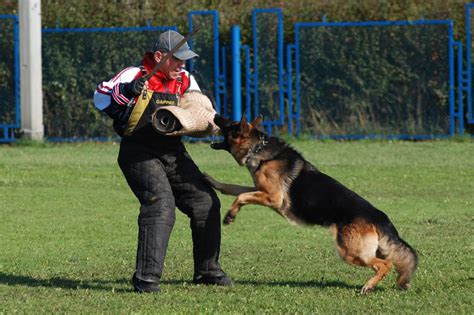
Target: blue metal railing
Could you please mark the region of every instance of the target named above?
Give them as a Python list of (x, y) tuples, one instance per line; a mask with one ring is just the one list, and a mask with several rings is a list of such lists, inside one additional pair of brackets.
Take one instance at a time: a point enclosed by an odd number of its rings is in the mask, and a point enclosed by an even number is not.
[[(385, 27), (389, 26), (430, 25), (446, 25), (448, 29), (448, 39), (447, 43), (448, 47), (448, 53), (449, 75), (448, 81), (449, 89), (448, 93), (449, 97), (449, 131), (445, 134), (434, 134), (425, 135), (421, 134), (413, 135), (406, 134), (380, 135), (371, 134), (365, 135), (333, 135), (315, 136), (321, 138), (346, 139), (378, 138), (419, 139), (442, 138), (455, 135), (455, 120), (459, 115), (455, 110), (455, 87), (454, 64), (454, 45), (453, 24), (453, 20), (420, 20), (418, 21), (375, 21), (353, 22), (307, 22), (295, 23), (295, 64), (296, 98), (297, 108), (301, 108), (301, 81), (300, 44), (301, 40), (300, 35), (301, 30), (305, 28), (313, 28), (324, 27), (328, 28), (335, 27), (364, 27), (381, 26)], [(302, 117), (297, 115), (299, 120)]]
[[(220, 55), (219, 34), (218, 15), (218, 11), (214, 10), (207, 11), (188, 11), (188, 22), (189, 32), (192, 32), (195, 26), (199, 27), (210, 26), (208, 25), (201, 25), (205, 23), (195, 25), (193, 17), (212, 17), (212, 52), (214, 65), (213, 69), (214, 89), (214, 95), (216, 110), (218, 113), (222, 113), (226, 112), (225, 105), (226, 87), (223, 83), (220, 63), (221, 63)], [(193, 47), (195, 41), (192, 37), (189, 42), (190, 46)], [(194, 69), (194, 64), (192, 61), (190, 64), (190, 70), (193, 71)], [(202, 56), (203, 58), (207, 56)]]
[(20, 109), (20, 78), (19, 55), (19, 23), (17, 15), (4, 15), (0, 14), (0, 19), (11, 19), (13, 26), (13, 70), (13, 85), (14, 107), (14, 121), (8, 123), (0, 124), (0, 143), (7, 143), (15, 141), (14, 130), (20, 128), (21, 124), (20, 119), (21, 114)]
[[(272, 8), (270, 9), (254, 9), (252, 12), (252, 25), (253, 47), (253, 62), (254, 70), (253, 74), (254, 98), (254, 117), (259, 116), (261, 106), (260, 102), (259, 87), (260, 82), (259, 73), (259, 52), (261, 48), (258, 44), (258, 16), (262, 14), (272, 14), (276, 15), (277, 21), (276, 30), (277, 34), (277, 48), (278, 70), (278, 87), (276, 92), (278, 93), (278, 119), (269, 120), (264, 118), (262, 122), (262, 126), (265, 127), (266, 131), (271, 134), (273, 126), (283, 126), (285, 122), (284, 97), (286, 91), (284, 85), (284, 61), (283, 26), (283, 15), (281, 9)], [(266, 40), (270, 39), (269, 34), (264, 34)]]
[(449, 65), (450, 63), (449, 70), (449, 93), (450, 123), (450, 135), (453, 136), (455, 135), (455, 91), (454, 58), (454, 39), (453, 22), (452, 19), (449, 23), (449, 27), (448, 31), (449, 37)]
[(232, 103), (233, 107), (232, 114), (232, 119), (235, 121), (240, 121), (242, 114), (242, 104), (241, 81), (241, 49), (240, 26), (234, 25), (231, 29), (231, 44), (232, 84)]
[(466, 27), (466, 70), (464, 73), (466, 77), (465, 81), (466, 85), (466, 93), (467, 115), (467, 122), (470, 124), (474, 124), (474, 117), (473, 92), (473, 88), (472, 61), (472, 45), (471, 16), (474, 9), (474, 3), (468, 3), (465, 5), (466, 15), (466, 21), (465, 19)]
[(294, 59), (293, 57), (295, 52), (296, 46), (295, 44), (288, 44), (286, 48), (286, 60), (287, 64), (286, 69), (286, 92), (287, 102), (288, 128), (288, 132), (290, 135), (293, 134), (293, 124), (295, 124), (294, 134), (299, 136), (300, 130), (300, 108), (299, 104), (295, 101), (295, 108), (292, 107), (294, 106), (293, 99), (293, 77), (292, 79), (293, 71), (292, 72), (293, 66), (292, 62)]
[[(77, 118), (83, 113), (89, 110), (83, 106), (90, 106), (92, 94), (98, 82), (109, 79), (120, 70), (138, 62), (146, 51), (149, 51), (158, 34), (167, 30), (177, 30), (177, 26), (146, 26), (140, 27), (85, 28), (51, 28), (42, 30), (43, 40), (43, 80), (45, 105), (48, 106), (49, 112), (45, 113), (45, 134), (48, 140), (53, 142), (64, 141), (74, 141), (78, 138), (83, 138), (81, 131), (85, 123)], [(96, 124), (101, 132), (91, 132), (93, 138), (106, 141), (115, 136), (113, 132), (106, 124), (109, 120), (101, 116), (104, 122)], [(76, 70), (76, 75), (63, 82), (57, 73), (73, 74), (72, 69)], [(84, 46), (89, 41), (93, 41), (96, 35), (100, 40), (92, 47)], [(94, 75), (81, 73), (83, 67), (94, 71)], [(62, 43), (67, 46), (63, 50), (57, 49)], [(65, 91), (68, 91), (67, 99), (64, 99)], [(51, 121), (56, 121), (54, 130)], [(66, 100), (68, 107), (62, 106)], [(61, 50), (60, 54), (53, 53)], [(59, 88), (55, 94), (55, 87)]]
[(452, 44), (457, 50), (457, 64), (456, 68), (457, 72), (457, 82), (456, 86), (457, 92), (457, 110), (454, 114), (457, 119), (458, 123), (458, 134), (463, 136), (464, 132), (464, 128), (463, 95), (464, 88), (463, 71), (463, 47), (462, 42), (456, 41)]
[(253, 78), (253, 74), (251, 73), (250, 56), (250, 47), (247, 45), (241, 45), (241, 47), (244, 53), (244, 61), (245, 69), (244, 67), (245, 79), (245, 101), (244, 106), (247, 119), (251, 120), (256, 117), (252, 117), (251, 102), (251, 96), (254, 92)]
[(42, 30), (42, 33), (92, 33), (107, 32), (111, 33), (120, 32), (129, 32), (152, 31), (158, 31), (173, 30), (177, 31), (177, 26), (145, 26), (143, 27), (114, 27), (106, 28), (108, 27), (92, 28), (46, 28)]
[[(277, 105), (274, 109), (273, 118), (264, 117), (263, 125), (267, 132), (271, 133), (273, 128), (287, 125), (288, 133), (297, 135), (301, 133), (302, 114), (301, 109), (301, 71), (302, 65), (300, 61), (301, 47), (300, 31), (304, 28), (313, 27), (357, 27), (384, 26), (401, 26), (446, 25), (448, 30), (447, 38), (448, 70), (448, 110), (449, 127), (445, 134), (426, 135), (396, 134), (380, 135), (376, 134), (360, 135), (356, 134), (338, 135), (322, 135), (317, 138), (350, 139), (374, 138), (397, 139), (421, 139), (442, 138), (464, 133), (464, 102), (467, 107), (467, 123), (474, 124), (474, 116), (472, 98), (472, 49), (471, 16), (474, 4), (466, 4), (466, 45), (454, 40), (453, 21), (447, 20), (339, 22), (316, 22), (294, 23), (295, 41), (285, 46), (283, 40), (283, 15), (281, 9), (253, 9), (252, 14), (252, 29), (253, 41), (252, 46), (240, 43), (233, 47), (219, 46), (218, 12), (214, 10), (208, 11), (189, 11), (188, 16), (189, 32), (198, 24), (192, 21), (199, 16), (212, 18), (211, 28), (213, 68), (214, 89), (213, 93), (217, 112), (229, 118), (228, 99), (228, 84), (227, 54), (232, 53), (235, 60), (243, 58), (243, 62), (239, 66), (239, 71), (235, 68), (229, 68), (234, 73), (243, 72), (246, 79), (242, 82), (240, 74), (230, 82), (233, 86), (232, 119), (238, 119), (243, 108), (250, 120), (261, 113), (266, 104), (262, 104), (262, 96), (264, 92), (259, 89), (262, 83), (262, 75), (260, 65), (265, 61), (261, 54), (265, 47), (261, 44), (266, 40), (275, 44), (275, 58), (277, 70), (276, 87), (269, 95), (270, 100), (274, 97)], [(19, 62), (18, 22), (16, 15), (0, 15), (0, 19), (14, 19), (15, 89), (15, 121), (10, 124), (1, 124), (0, 142), (14, 142), (13, 130), (20, 127)], [(144, 27), (82, 28), (57, 28), (43, 29), (43, 33), (82, 33), (105, 32), (154, 31), (170, 29), (178, 30), (176, 26), (166, 27)], [(270, 21), (277, 33), (259, 35), (259, 27), (262, 15), (273, 17)], [(245, 98), (238, 100), (236, 92), (241, 85), (245, 92)], [(188, 65), (190, 71), (194, 71), (194, 63)], [(463, 63), (464, 57), (466, 61), (465, 69)], [(462, 54), (465, 46), (465, 55)], [(238, 107), (241, 103), (244, 108)], [(192, 39), (190, 45), (194, 44)]]
[(227, 77), (228, 79), (227, 72), (226, 60), (227, 52), (227, 46), (222, 46), (221, 51), (222, 73), (219, 74), (219, 80), (217, 83), (217, 87), (219, 94), (222, 98), (222, 106), (223, 110), (217, 112), (223, 114), (224, 117), (228, 117), (227, 91)]

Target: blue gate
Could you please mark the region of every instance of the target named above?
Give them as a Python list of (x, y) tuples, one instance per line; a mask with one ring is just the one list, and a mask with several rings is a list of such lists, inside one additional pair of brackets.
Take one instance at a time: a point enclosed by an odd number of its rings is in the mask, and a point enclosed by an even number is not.
[[(214, 10), (209, 11), (189, 11), (188, 16), (189, 29), (190, 33), (196, 27), (200, 27), (200, 31), (195, 34), (194, 37), (189, 40), (190, 47), (201, 57), (189, 63), (189, 68), (197, 80), (202, 92), (212, 99), (217, 112), (227, 117), (227, 96), (225, 66), (225, 60), (220, 58), (219, 34), (218, 23), (218, 12)], [(221, 73), (221, 67), (224, 71)]]
[(0, 142), (11, 142), (15, 141), (14, 134), (14, 130), (20, 127), (20, 108), (19, 85), (19, 42), (18, 19), (16, 15), (0, 15), (0, 50), (2, 57), (0, 61)]
[(473, 92), (474, 87), (473, 82), (473, 75), (472, 66), (474, 50), (472, 46), (473, 45), (472, 36), (472, 30), (474, 26), (474, 3), (467, 3), (466, 6), (466, 69), (466, 79), (467, 85), (466, 89), (467, 91), (466, 95), (467, 111), (467, 122), (470, 124), (474, 124), (474, 118), (473, 97), (474, 93)]
[(263, 117), (262, 125), (268, 133), (272, 133), (273, 127), (281, 127), (285, 125), (285, 101), (284, 96), (287, 91), (285, 83), (283, 32), (283, 21), (281, 9), (253, 9), (252, 14), (253, 59), (253, 67), (254, 71), (251, 77), (251, 86), (254, 98), (253, 105), (252, 118), (262, 113)]
[(455, 120), (461, 114), (455, 111), (455, 89), (453, 23), (449, 21), (421, 20), (423, 21), (339, 22), (295, 23), (295, 59), (296, 99), (298, 112), (297, 130), (319, 137), (342, 138), (377, 138), (420, 139), (444, 137), (455, 134)]
[(42, 33), (43, 79), (43, 97), (45, 134), (50, 141), (61, 141), (65, 139), (104, 139), (116, 137), (110, 125), (111, 121), (98, 112), (89, 110), (92, 105), (92, 95), (98, 82), (111, 78), (119, 71), (128, 66), (139, 64), (145, 51), (151, 51), (154, 42), (160, 33), (168, 29), (177, 30), (177, 26), (147, 26), (145, 27), (96, 28), (63, 28), (43, 29)]
[[(203, 27), (189, 43), (201, 57), (188, 65), (189, 70), (195, 74), (202, 89), (214, 102), (217, 111), (227, 117), (240, 113), (240, 107), (228, 108), (229, 94), (241, 92), (249, 120), (262, 113), (264, 117), (263, 126), (269, 134), (276, 130), (298, 135), (304, 133), (321, 138), (376, 138), (422, 139), (453, 136), (458, 126), (459, 134), (463, 133), (463, 106), (466, 101), (468, 123), (474, 123), (472, 58), (473, 53), (471, 28), (474, 22), (473, 4), (466, 4), (466, 69), (463, 68), (463, 45), (453, 40), (453, 21), (329, 22), (295, 23), (295, 42), (285, 46), (283, 42), (283, 22), (281, 9), (253, 9), (252, 14), (252, 41), (250, 45), (239, 45), (243, 61), (242, 91), (234, 88), (228, 93), (230, 80), (227, 75), (231, 49), (219, 45), (218, 11), (191, 11), (188, 16), (189, 28)], [(45, 134), (50, 140), (114, 137), (110, 122), (96, 111), (90, 111), (92, 93), (98, 80), (110, 78), (122, 67), (139, 62), (143, 52), (159, 32), (177, 27), (148, 27), (135, 28), (43, 29), (43, 94)], [(20, 128), (18, 21), (15, 15), (0, 15), (0, 48), (2, 52), (0, 63), (0, 142), (14, 142), (14, 129)]]

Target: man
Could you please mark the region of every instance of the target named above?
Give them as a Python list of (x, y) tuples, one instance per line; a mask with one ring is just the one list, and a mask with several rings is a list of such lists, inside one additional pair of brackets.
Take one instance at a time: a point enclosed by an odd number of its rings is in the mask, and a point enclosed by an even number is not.
[(184, 37), (175, 31), (166, 31), (160, 35), (154, 46), (154, 51), (146, 53), (139, 67), (130, 67), (123, 70), (110, 80), (99, 84), (94, 95), (94, 105), (114, 119), (114, 128), (122, 137), (118, 159), (119, 165), (131, 189), (140, 203), (138, 242), (136, 270), (131, 279), (136, 292), (160, 292), (159, 283), (162, 273), (169, 237), (175, 222), (175, 206), (189, 217), (193, 243), (194, 273), (193, 282), (197, 284), (232, 285), (232, 281), (223, 271), (218, 263), (221, 236), (220, 223), (220, 202), (215, 192), (203, 179), (203, 175), (186, 151), (180, 136), (168, 136), (160, 134), (152, 128), (152, 115), (159, 106), (166, 105), (177, 105), (180, 97), (188, 91), (201, 91), (194, 78), (184, 69), (185, 61), (198, 56), (185, 42), (147, 81), (146, 74), (151, 73), (154, 66), (173, 50)]

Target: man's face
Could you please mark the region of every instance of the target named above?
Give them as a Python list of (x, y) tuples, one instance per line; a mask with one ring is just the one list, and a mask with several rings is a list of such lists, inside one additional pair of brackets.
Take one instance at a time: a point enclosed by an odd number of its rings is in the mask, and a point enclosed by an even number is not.
[[(183, 70), (185, 65), (185, 61), (176, 58), (176, 57), (172, 56), (161, 66), (160, 71), (162, 72), (166, 75), (168, 79), (174, 80), (174, 79), (178, 78), (179, 74)], [(154, 53), (154, 58), (156, 62), (158, 62), (168, 53), (164, 53), (158, 51)]]

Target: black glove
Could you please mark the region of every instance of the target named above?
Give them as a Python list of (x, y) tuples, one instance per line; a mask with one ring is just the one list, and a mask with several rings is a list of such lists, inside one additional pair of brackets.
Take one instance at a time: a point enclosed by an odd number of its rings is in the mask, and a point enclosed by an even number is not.
[(120, 83), (119, 89), (121, 94), (128, 98), (133, 98), (140, 95), (144, 87), (146, 81), (147, 81), (145, 76), (143, 76), (139, 78), (132, 81), (128, 83)]

